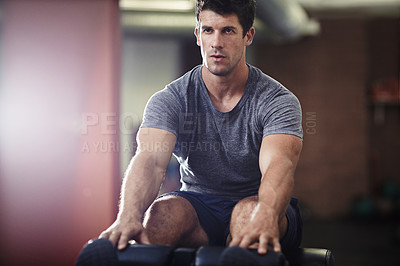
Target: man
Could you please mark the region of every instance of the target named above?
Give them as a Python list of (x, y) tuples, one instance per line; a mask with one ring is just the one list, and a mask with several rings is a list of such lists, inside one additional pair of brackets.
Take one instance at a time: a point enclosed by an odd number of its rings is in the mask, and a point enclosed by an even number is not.
[[(302, 145), (301, 110), (297, 98), (280, 84), (257, 69), (247, 64), (245, 58), (246, 47), (252, 43), (255, 32), (253, 25), (255, 9), (255, 0), (198, 0), (196, 9), (197, 23), (195, 34), (203, 59), (203, 64), (193, 69), (151, 97), (146, 107), (143, 122), (137, 136), (138, 149), (127, 170), (122, 187), (120, 209), (116, 221), (99, 238), (107, 238), (120, 249), (124, 249), (130, 239), (143, 244), (159, 244), (177, 247), (198, 247), (204, 245), (227, 245), (258, 249), (258, 253), (265, 254), (269, 248), (277, 252), (297, 247), (301, 239), (301, 221), (295, 199), (291, 199), (294, 182), (294, 173)], [(180, 164), (182, 189), (156, 198), (163, 180), (166, 168), (173, 153)]]

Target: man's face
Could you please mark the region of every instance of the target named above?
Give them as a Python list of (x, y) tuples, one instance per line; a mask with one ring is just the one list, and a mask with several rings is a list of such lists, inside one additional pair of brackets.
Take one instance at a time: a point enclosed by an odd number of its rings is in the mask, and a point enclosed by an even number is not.
[(201, 48), (201, 52), (204, 66), (214, 75), (223, 76), (230, 74), (240, 62), (245, 62), (245, 47), (251, 44), (254, 35), (254, 31), (253, 27), (243, 38), (243, 30), (236, 14), (221, 15), (209, 10), (203, 10), (200, 14), (200, 25), (195, 30), (195, 34), (197, 39), (197, 43)]

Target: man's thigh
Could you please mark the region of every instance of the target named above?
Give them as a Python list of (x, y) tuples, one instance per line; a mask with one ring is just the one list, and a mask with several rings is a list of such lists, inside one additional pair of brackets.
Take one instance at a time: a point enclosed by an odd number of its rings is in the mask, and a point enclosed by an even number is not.
[(207, 194), (188, 191), (174, 191), (176, 192), (167, 193), (167, 195), (176, 195), (185, 198), (193, 207), (196, 213), (201, 226), (208, 238), (208, 244), (214, 246), (224, 246), (226, 242), (226, 238), (229, 233), (229, 227), (231, 214), (234, 207), (237, 204), (238, 200), (233, 200), (213, 195)]
[(156, 199), (146, 212), (143, 225), (151, 243), (156, 244), (167, 245), (175, 247), (197, 247), (208, 244), (208, 240), (207, 235), (201, 226), (195, 210), (190, 202), (184, 198), (176, 195), (168, 195)]

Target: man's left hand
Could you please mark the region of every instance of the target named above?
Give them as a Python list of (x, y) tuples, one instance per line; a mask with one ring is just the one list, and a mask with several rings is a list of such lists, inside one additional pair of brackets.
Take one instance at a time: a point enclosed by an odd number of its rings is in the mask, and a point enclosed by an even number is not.
[(272, 208), (264, 203), (259, 202), (255, 208), (249, 223), (245, 226), (242, 229), (237, 235), (233, 236), (230, 246), (239, 246), (243, 248), (257, 248), (259, 254), (266, 254), (268, 249), (271, 248), (276, 252), (281, 252), (281, 246), (279, 240), (279, 216), (277, 212)]

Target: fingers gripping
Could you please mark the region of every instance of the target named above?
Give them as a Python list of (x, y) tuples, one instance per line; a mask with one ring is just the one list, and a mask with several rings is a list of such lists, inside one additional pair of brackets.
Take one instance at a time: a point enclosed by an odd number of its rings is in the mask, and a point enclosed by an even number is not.
[(257, 234), (253, 233), (254, 234), (248, 233), (250, 234), (246, 234), (239, 236), (233, 238), (229, 246), (238, 246), (242, 248), (251, 248), (257, 249), (259, 254), (266, 254), (268, 249), (271, 248), (276, 252), (281, 252), (281, 246), (278, 237), (273, 237), (266, 233)]
[(252, 244), (257, 242), (258, 240), (258, 238), (256, 234), (248, 234), (243, 236), (239, 244), (239, 246), (243, 248), (247, 248)]
[(125, 249), (128, 244), (128, 242), (130, 239), (130, 237), (126, 234), (121, 234), (118, 242), (118, 249), (120, 250)]
[(128, 226), (123, 226), (119, 223), (114, 224), (100, 235), (99, 238), (107, 238), (115, 246), (117, 246), (119, 250), (125, 249), (127, 247), (129, 240), (134, 240), (142, 244), (151, 244), (142, 226), (131, 224)]
[(270, 236), (267, 234), (261, 234), (259, 238), (259, 242), (258, 253), (261, 254), (265, 254), (269, 248), (271, 248), (276, 252), (281, 252), (281, 247), (280, 242), (278, 237), (274, 237)]
[(105, 238), (109, 240), (113, 245), (114, 246), (116, 246), (119, 241), (121, 234), (120, 232), (113, 230), (108, 229), (100, 234), (99, 238)]
[(268, 244), (268, 236), (266, 234), (262, 234), (261, 236), (260, 234), (259, 243), (258, 252), (261, 254), (265, 254), (267, 252)]

